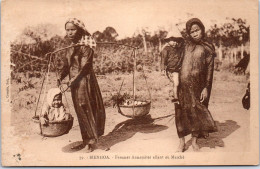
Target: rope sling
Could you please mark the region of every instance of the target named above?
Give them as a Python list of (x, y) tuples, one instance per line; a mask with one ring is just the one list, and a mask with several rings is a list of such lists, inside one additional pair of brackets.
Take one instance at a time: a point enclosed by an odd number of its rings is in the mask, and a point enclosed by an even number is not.
[[(117, 104), (118, 112), (122, 115), (126, 117), (133, 118), (137, 118), (142, 117), (148, 114), (150, 110), (151, 106), (151, 95), (150, 88), (148, 85), (147, 79), (143, 68), (143, 65), (141, 65), (142, 67), (142, 74), (145, 80), (146, 85), (149, 96), (149, 100), (144, 102), (144, 103), (139, 105), (135, 105), (136, 97), (136, 87), (135, 83), (136, 69), (136, 62), (137, 48), (134, 47), (131, 57), (133, 56), (134, 60), (133, 73), (133, 96), (132, 105), (123, 105)], [(118, 96), (119, 96), (124, 82), (124, 78), (123, 80), (120, 87), (120, 88), (118, 92)]]
[[(84, 45), (80, 45), (76, 44), (78, 45), (72, 45), (46, 54), (46, 57), (48, 57), (48, 62), (47, 69), (44, 74), (43, 80), (41, 86), (40, 92), (37, 100), (35, 113), (33, 118), (35, 122), (39, 123), (40, 130), (40, 134), (44, 136), (50, 137), (54, 137), (64, 135), (62, 134), (67, 134), (72, 127), (73, 123), (73, 117), (69, 118), (71, 119), (60, 121), (50, 121), (47, 126), (40, 123), (40, 116), (37, 116), (37, 112), (41, 96), (43, 89), (43, 96), (44, 94), (42, 101), (42, 108), (43, 108), (46, 95), (47, 86), (49, 82), (49, 77), (51, 66), (51, 64), (54, 68), (56, 78), (58, 81), (58, 73), (56, 67), (54, 63), (54, 54), (63, 50), (67, 50), (66, 49), (78, 46), (82, 46)], [(71, 114), (70, 108), (67, 97), (66, 96), (65, 91), (62, 86), (61, 84), (60, 86), (59, 86), (62, 92), (60, 92), (64, 95), (66, 102), (66, 104), (68, 108), (69, 114)], [(45, 81), (46, 78), (46, 83)], [(44, 85), (45, 82), (45, 87)]]

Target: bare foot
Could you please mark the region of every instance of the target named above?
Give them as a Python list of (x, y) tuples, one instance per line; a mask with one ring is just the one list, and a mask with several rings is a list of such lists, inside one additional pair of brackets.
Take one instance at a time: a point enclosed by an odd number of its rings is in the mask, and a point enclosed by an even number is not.
[(94, 150), (92, 145), (91, 144), (87, 144), (89, 145), (86, 145), (86, 153), (89, 153), (93, 151)]
[(195, 152), (199, 152), (200, 150), (200, 149), (197, 143), (193, 144), (192, 145), (194, 153)]
[(87, 145), (81, 144), (79, 145), (77, 145), (70, 148), (73, 150), (82, 149)]
[(176, 152), (184, 152), (185, 148), (185, 144), (180, 144), (177, 149)]
[(185, 138), (183, 137), (184, 138), (180, 138), (180, 143), (176, 151), (177, 152), (184, 152), (185, 148)]
[(197, 143), (197, 137), (192, 137), (192, 144), (193, 150), (194, 152), (198, 152), (200, 149)]
[(84, 142), (78, 145), (76, 145), (71, 147), (72, 150), (76, 150), (85, 148), (87, 144)]

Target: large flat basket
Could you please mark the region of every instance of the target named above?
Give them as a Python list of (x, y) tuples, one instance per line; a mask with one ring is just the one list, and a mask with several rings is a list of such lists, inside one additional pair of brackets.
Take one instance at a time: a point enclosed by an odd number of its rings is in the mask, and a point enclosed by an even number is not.
[(150, 112), (151, 105), (151, 101), (145, 101), (146, 103), (139, 105), (120, 105), (116, 106), (118, 107), (118, 112), (124, 116), (131, 118), (135, 118), (142, 117), (146, 115)]
[(31, 119), (37, 124), (38, 124), (39, 132), (42, 136), (49, 137), (55, 137), (63, 135), (68, 133), (72, 127), (73, 126), (73, 122), (74, 118), (72, 116), (69, 120), (59, 121), (51, 121), (46, 125), (40, 124), (39, 117), (40, 116), (35, 116)]

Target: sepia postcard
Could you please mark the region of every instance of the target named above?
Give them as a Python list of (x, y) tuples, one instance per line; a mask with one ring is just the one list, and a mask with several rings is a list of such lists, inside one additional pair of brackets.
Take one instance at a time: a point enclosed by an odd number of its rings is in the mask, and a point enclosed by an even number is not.
[(100, 0), (3, 0), (1, 6), (1, 118), (2, 166), (166, 166), (221, 165), (259, 165), (259, 120), (258, 13), (258, 0), (162, 0), (116, 0), (112, 1)]

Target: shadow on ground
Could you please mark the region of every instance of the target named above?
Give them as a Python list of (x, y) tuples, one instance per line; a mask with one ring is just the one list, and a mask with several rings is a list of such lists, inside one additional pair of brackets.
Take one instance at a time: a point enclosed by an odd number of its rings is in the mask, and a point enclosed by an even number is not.
[[(216, 124), (218, 128), (218, 132), (210, 133), (208, 138), (206, 139), (200, 138), (202, 139), (198, 139), (198, 144), (200, 148), (206, 147), (213, 148), (220, 147), (224, 147), (225, 145), (223, 139), (229, 136), (230, 135), (240, 127), (235, 121), (231, 120), (227, 120), (223, 123), (218, 123), (220, 122), (216, 121)], [(186, 151), (190, 145), (191, 147), (191, 140), (190, 140), (186, 143), (186, 149), (185, 147)]]
[[(154, 121), (157, 120), (163, 119), (168, 117), (172, 115), (170, 115), (166, 116), (157, 118), (156, 119), (152, 119), (150, 115), (141, 118), (129, 119), (120, 123), (116, 125), (112, 131), (106, 135), (100, 137), (98, 142), (95, 146), (95, 149), (109, 150), (112, 146), (121, 142), (129, 139), (139, 132), (142, 133), (154, 133), (159, 132), (163, 130), (165, 130), (169, 127), (162, 125), (154, 124)], [(70, 143), (70, 144), (62, 148), (62, 151), (67, 153), (71, 153), (82, 150), (83, 149), (71, 150), (71, 147), (78, 145), (82, 143), (82, 141), (78, 141), (76, 142)]]
[(143, 133), (154, 133), (159, 132), (163, 130), (165, 130), (169, 127), (162, 125), (154, 124), (155, 119), (152, 119), (150, 115), (148, 115), (146, 116), (141, 118), (133, 119), (129, 119), (118, 124), (115, 127), (111, 132), (106, 135), (101, 137), (98, 144), (97, 145), (97, 149), (101, 149), (106, 150), (113, 146), (114, 145), (131, 138), (132, 137), (138, 132)]

